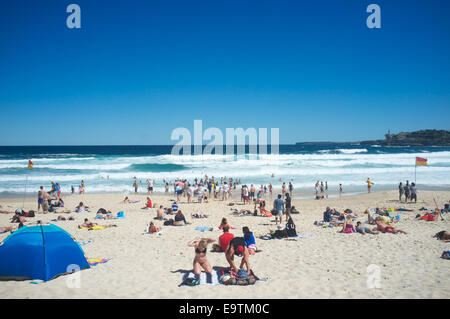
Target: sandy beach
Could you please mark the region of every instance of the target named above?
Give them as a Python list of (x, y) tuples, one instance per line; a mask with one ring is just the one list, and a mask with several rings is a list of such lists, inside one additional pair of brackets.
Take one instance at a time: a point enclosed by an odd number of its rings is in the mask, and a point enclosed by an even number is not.
[[(191, 224), (183, 227), (164, 226), (161, 234), (143, 234), (145, 227), (156, 215), (156, 209), (142, 210), (147, 194), (95, 194), (75, 195), (64, 197), (65, 207), (73, 210), (81, 200), (90, 207), (90, 212), (62, 214), (66, 217), (74, 216), (76, 221), (59, 221), (54, 223), (68, 232), (78, 241), (92, 241), (82, 248), (87, 258), (112, 258), (108, 262), (77, 273), (81, 280), (81, 288), (69, 288), (67, 283), (71, 277), (66, 275), (47, 282), (32, 284), (28, 281), (18, 282), (12, 281), (0, 282), (0, 298), (206, 298), (348, 298), (450, 298), (450, 269), (448, 260), (440, 258), (442, 251), (449, 249), (449, 245), (431, 237), (440, 230), (448, 230), (449, 216), (431, 222), (415, 220), (421, 206), (434, 210), (433, 196), (441, 207), (450, 200), (450, 191), (420, 191), (417, 204), (399, 203), (397, 191), (381, 191), (364, 194), (319, 200), (309, 199), (293, 200), (293, 204), (301, 213), (293, 216), (299, 234), (312, 236), (306, 238), (262, 240), (257, 238), (275, 228), (274, 218), (249, 216), (241, 217), (231, 215), (232, 208), (253, 210), (253, 205), (226, 206), (230, 202), (239, 203), (239, 199), (224, 201), (213, 199), (204, 204), (180, 202), (179, 206)], [(192, 270), (194, 249), (187, 246), (187, 242), (198, 236), (218, 239), (222, 232), (217, 229), (223, 216), (229, 219), (234, 235), (242, 236), (242, 226), (248, 226), (255, 234), (257, 247), (262, 251), (250, 257), (251, 268), (258, 277), (269, 279), (250, 286), (201, 285), (196, 287), (178, 286), (182, 280), (183, 272)], [(322, 219), (326, 206), (342, 211), (348, 207), (360, 216), (357, 220), (366, 221), (368, 216), (362, 213), (369, 208), (381, 207), (406, 208), (415, 210), (411, 212), (398, 212), (402, 219), (395, 227), (404, 230), (409, 234), (390, 234), (368, 235), (339, 233), (340, 228), (323, 228), (312, 224)], [(103, 225), (114, 224), (118, 227), (90, 231), (76, 228), (86, 218), (93, 219), (98, 208), (104, 208), (113, 212), (124, 211), (126, 219), (104, 220), (97, 221)], [(376, 265), (380, 271), (380, 288), (367, 288), (368, 265)], [(213, 267), (228, 267), (227, 262), (223, 253), (208, 252), (207, 257)], [(1, 209), (12, 210), (22, 206), (22, 198), (0, 198)], [(174, 196), (152, 195), (153, 203), (170, 207)], [(41, 213), (33, 218), (27, 218), (28, 222), (40, 220), (44, 223), (56, 218), (59, 214), (51, 213), (45, 215)], [(25, 210), (37, 209), (37, 201), (28, 197), (25, 201)], [(8, 226), (12, 214), (0, 214), (0, 226)], [(191, 213), (202, 213), (212, 215), (205, 219), (191, 219)], [(141, 202), (132, 204), (120, 203), (126, 195)], [(194, 229), (198, 226), (215, 227), (213, 231), (200, 232)], [(155, 221), (156, 226), (162, 226), (162, 221)], [(8, 234), (1, 234), (0, 240), (6, 238)]]

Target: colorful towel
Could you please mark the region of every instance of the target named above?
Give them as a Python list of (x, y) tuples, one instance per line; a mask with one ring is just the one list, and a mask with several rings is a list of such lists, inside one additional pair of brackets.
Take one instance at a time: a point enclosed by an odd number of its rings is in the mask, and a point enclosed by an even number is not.
[(87, 259), (88, 263), (90, 266), (94, 266), (100, 264), (108, 262), (108, 261), (112, 259), (111, 258), (107, 259), (109, 258), (90, 258), (92, 259)]

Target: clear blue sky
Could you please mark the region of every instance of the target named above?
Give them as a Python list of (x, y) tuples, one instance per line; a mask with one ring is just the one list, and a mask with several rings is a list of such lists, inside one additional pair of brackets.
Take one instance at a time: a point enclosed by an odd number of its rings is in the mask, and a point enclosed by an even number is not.
[[(2, 0), (0, 4), (0, 145), (170, 144), (171, 130), (179, 126), (193, 129), (193, 119), (202, 119), (204, 127), (280, 128), (280, 143), (293, 143), (300, 141), (349, 141), (381, 138), (389, 128), (393, 132), (431, 128), (449, 129), (450, 110), (450, 1), (444, 0), (371, 0), (311, 0), (307, 1), (261, 0), (120, 1), (108, 0)], [(376, 2), (381, 8), (382, 29), (367, 29), (366, 6)], [(71, 2), (81, 6), (81, 29), (68, 29), (66, 8)]]

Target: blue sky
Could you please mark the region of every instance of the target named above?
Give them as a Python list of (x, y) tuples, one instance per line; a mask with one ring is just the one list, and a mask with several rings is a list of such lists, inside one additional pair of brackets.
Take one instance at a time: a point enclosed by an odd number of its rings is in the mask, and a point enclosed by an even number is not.
[[(0, 2), (0, 104), (1, 110), (0, 145), (54, 145), (171, 144), (170, 135), (175, 127), (193, 128), (194, 119), (203, 119), (203, 127), (218, 127), (224, 131), (228, 127), (280, 127), (280, 143), (301, 141), (350, 141), (381, 138), (388, 129), (394, 132), (431, 128), (448, 130), (450, 114), (450, 2), (445, 0), (419, 1), (404, 0), (280, 1), (247, 0), (163, 1), (6, 0)], [(81, 6), (81, 29), (68, 29), (66, 8), (71, 2)], [(381, 29), (368, 29), (366, 7), (374, 2), (381, 7)]]

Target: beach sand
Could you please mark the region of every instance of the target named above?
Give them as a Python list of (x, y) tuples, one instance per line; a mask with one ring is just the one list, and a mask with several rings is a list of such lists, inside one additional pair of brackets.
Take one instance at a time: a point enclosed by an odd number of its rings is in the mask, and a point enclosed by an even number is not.
[[(113, 258), (106, 263), (75, 273), (80, 278), (81, 288), (69, 288), (68, 283), (74, 275), (62, 276), (45, 283), (33, 284), (28, 281), (18, 282), (12, 281), (0, 282), (0, 298), (197, 298), (283, 298), (450, 298), (450, 261), (440, 258), (442, 251), (450, 249), (450, 244), (431, 238), (436, 232), (449, 229), (450, 215), (444, 215), (445, 221), (438, 220), (433, 222), (419, 221), (414, 218), (421, 207), (434, 208), (433, 196), (441, 207), (450, 200), (450, 191), (418, 191), (419, 201), (415, 204), (399, 203), (397, 191), (382, 191), (366, 194), (319, 200), (309, 199), (293, 200), (293, 204), (301, 213), (293, 216), (299, 234), (312, 236), (306, 238), (263, 240), (257, 238), (275, 227), (274, 218), (248, 216), (242, 217), (231, 216), (231, 208), (254, 210), (252, 205), (227, 206), (229, 201), (211, 200), (208, 204), (186, 203), (185, 199), (178, 205), (192, 224), (183, 227), (165, 226), (161, 235), (142, 234), (146, 226), (156, 215), (156, 209), (142, 210), (147, 194), (128, 194), (131, 200), (141, 200), (134, 204), (119, 204), (125, 196), (120, 194), (94, 194), (64, 196), (66, 207), (72, 210), (81, 201), (92, 208), (90, 213), (61, 214), (67, 217), (74, 216), (76, 221), (62, 221), (54, 223), (67, 231), (78, 241), (93, 241), (82, 248), (88, 258)], [(242, 236), (242, 227), (247, 226), (255, 233), (257, 248), (263, 251), (249, 257), (251, 267), (259, 278), (269, 277), (267, 281), (260, 281), (251, 286), (200, 285), (196, 287), (178, 286), (181, 282), (184, 271), (191, 271), (195, 249), (187, 246), (187, 242), (198, 236), (217, 239), (222, 232), (217, 229), (223, 216), (236, 228), (230, 231), (235, 235)], [(324, 228), (313, 225), (314, 221), (322, 220), (323, 212), (327, 206), (342, 211), (348, 207), (360, 216), (359, 220), (366, 221), (368, 216), (362, 213), (368, 208), (387, 207), (415, 209), (413, 212), (399, 212), (401, 219), (396, 228), (404, 230), (409, 234), (389, 234), (369, 235), (337, 233), (341, 228)], [(90, 231), (76, 228), (86, 217), (94, 221), (95, 212), (100, 208), (110, 210), (115, 214), (119, 211), (125, 211), (125, 219), (99, 221), (100, 224), (115, 224), (119, 227)], [(368, 288), (368, 265), (376, 265), (380, 271), (380, 288)], [(207, 257), (212, 266), (228, 267), (227, 262), (223, 253), (208, 252)], [(14, 210), (22, 206), (23, 198), (0, 199), (3, 209)], [(173, 197), (162, 195), (152, 195), (153, 204), (171, 206)], [(58, 214), (50, 213), (46, 215), (40, 214), (27, 220), (47, 222), (56, 218)], [(37, 209), (37, 199), (26, 198), (25, 210)], [(0, 226), (10, 225), (11, 214), (0, 214)], [(212, 215), (206, 219), (194, 219), (190, 217), (191, 213), (202, 213)], [(194, 229), (198, 226), (215, 227), (213, 231), (200, 232)], [(0, 240), (6, 239), (7, 234), (0, 234)], [(156, 226), (162, 226), (162, 221), (155, 221)]]

